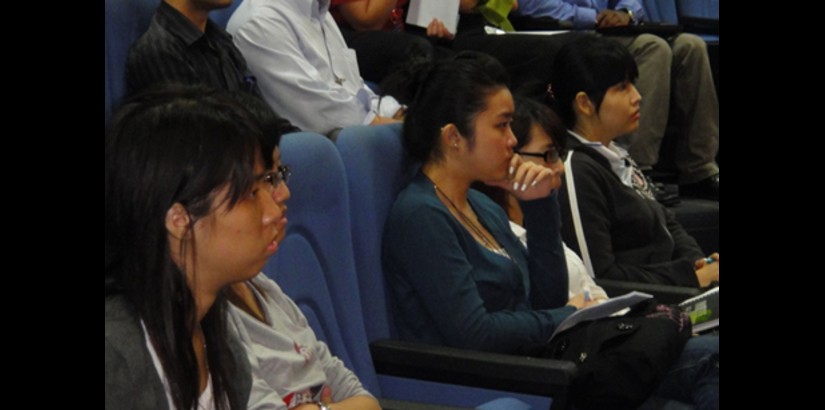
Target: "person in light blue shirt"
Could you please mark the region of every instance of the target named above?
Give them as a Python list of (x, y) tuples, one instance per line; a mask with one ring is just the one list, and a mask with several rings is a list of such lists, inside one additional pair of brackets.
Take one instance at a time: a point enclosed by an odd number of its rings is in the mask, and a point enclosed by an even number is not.
[[(640, 22), (644, 20), (645, 14), (643, 6), (637, 0), (619, 0), (613, 8), (608, 8), (608, 0), (519, 0), (517, 9), (512, 12), (518, 15), (538, 17), (550, 17), (560, 21), (572, 22), (574, 29), (592, 29), (597, 26), (596, 21), (600, 22), (599, 27), (617, 26)], [(624, 16), (617, 14), (621, 12)], [(632, 21), (627, 21), (627, 17)]]
[[(683, 115), (682, 130), (678, 143), (675, 161), (683, 194), (718, 200), (719, 180), (719, 167), (715, 160), (718, 153), (719, 131), (718, 102), (705, 42), (693, 34), (684, 33), (665, 39), (649, 34), (613, 37), (629, 49), (638, 67), (639, 75), (636, 86), (645, 101), (642, 107), (641, 122), (638, 131), (619, 141), (629, 144), (629, 151), (642, 170), (649, 170), (658, 162), (660, 145), (667, 126), (671, 99), (675, 105), (674, 112)], [(608, 7), (609, 0), (519, 0), (519, 6), (513, 13), (524, 16), (547, 17), (572, 23), (573, 28), (579, 30), (633, 25), (648, 21), (643, 7), (638, 0), (620, 0)]]

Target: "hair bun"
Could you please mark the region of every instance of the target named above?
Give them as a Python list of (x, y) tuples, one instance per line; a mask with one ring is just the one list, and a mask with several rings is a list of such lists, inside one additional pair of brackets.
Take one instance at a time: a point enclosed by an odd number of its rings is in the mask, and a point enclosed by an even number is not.
[(435, 61), (432, 58), (420, 56), (409, 60), (409, 63), (386, 77), (381, 84), (381, 89), (383, 94), (392, 96), (401, 103), (409, 105), (413, 103), (418, 97), (433, 71), (436, 65)]

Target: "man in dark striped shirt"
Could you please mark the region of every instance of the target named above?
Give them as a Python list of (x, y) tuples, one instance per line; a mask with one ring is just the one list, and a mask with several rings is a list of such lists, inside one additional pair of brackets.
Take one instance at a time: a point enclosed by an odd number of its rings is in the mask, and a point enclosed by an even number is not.
[[(126, 78), (127, 92), (131, 94), (160, 83), (204, 84), (220, 89), (235, 91), (245, 91), (263, 98), (253, 75), (248, 71), (246, 62), (240, 52), (234, 45), (230, 35), (207, 16), (210, 11), (230, 6), (233, 0), (163, 0), (160, 4), (146, 32), (130, 48), (126, 63)], [(284, 133), (300, 130), (284, 118), (280, 129)]]

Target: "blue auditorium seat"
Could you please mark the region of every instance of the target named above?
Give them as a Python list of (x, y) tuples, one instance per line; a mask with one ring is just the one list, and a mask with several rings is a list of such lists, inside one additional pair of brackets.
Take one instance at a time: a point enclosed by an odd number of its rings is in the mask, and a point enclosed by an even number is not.
[(686, 32), (697, 34), (707, 42), (712, 43), (719, 41), (719, 0), (642, 0), (641, 2), (647, 16), (648, 21), (675, 24), (681, 24)]
[(350, 238), (349, 202), (343, 165), (335, 147), (329, 139), (317, 133), (302, 132), (284, 135), (280, 144), (282, 163), (292, 166), (292, 176), (288, 184), (291, 191), (291, 198), (288, 202), (288, 224), (287, 235), (282, 246), (267, 266), (265, 270), (303, 310), (308, 317), (313, 316), (317, 322), (313, 327), (319, 337), (328, 343), (333, 353), (341, 358), (359, 377), (368, 390), (376, 391), (378, 386), (369, 354), (355, 354), (360, 349), (366, 349), (367, 343), (360, 306), (357, 284), (349, 279), (356, 275)]
[(641, 2), (647, 16), (648, 21), (674, 24), (678, 24), (678, 18), (676, 6), (676, 0), (642, 0)]
[(125, 95), (125, 64), (128, 50), (132, 43), (138, 39), (147, 29), (160, 0), (105, 0), (105, 122), (107, 122), (120, 100)]
[(680, 16), (697, 17), (719, 20), (719, 0), (677, 0), (677, 5), (679, 8), (679, 12)]
[(237, 8), (242, 2), (242, 0), (234, 0), (231, 5), (223, 9), (215, 10), (210, 13), (210, 18), (216, 23), (225, 29), (229, 20), (234, 12)]

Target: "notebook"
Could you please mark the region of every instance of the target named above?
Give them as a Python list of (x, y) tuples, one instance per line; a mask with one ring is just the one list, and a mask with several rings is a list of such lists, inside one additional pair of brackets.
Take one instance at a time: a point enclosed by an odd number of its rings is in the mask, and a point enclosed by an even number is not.
[(693, 326), (693, 332), (699, 333), (719, 327), (719, 287), (716, 287), (702, 294), (686, 300), (678, 305), (687, 312), (691, 319)]
[(621, 315), (627, 312), (629, 308), (645, 300), (653, 298), (653, 296), (643, 292), (633, 291), (621, 296), (611, 298), (599, 304), (592, 305), (575, 311), (557, 326), (554, 332), (548, 340), (549, 343), (556, 335), (582, 322), (613, 316)]

